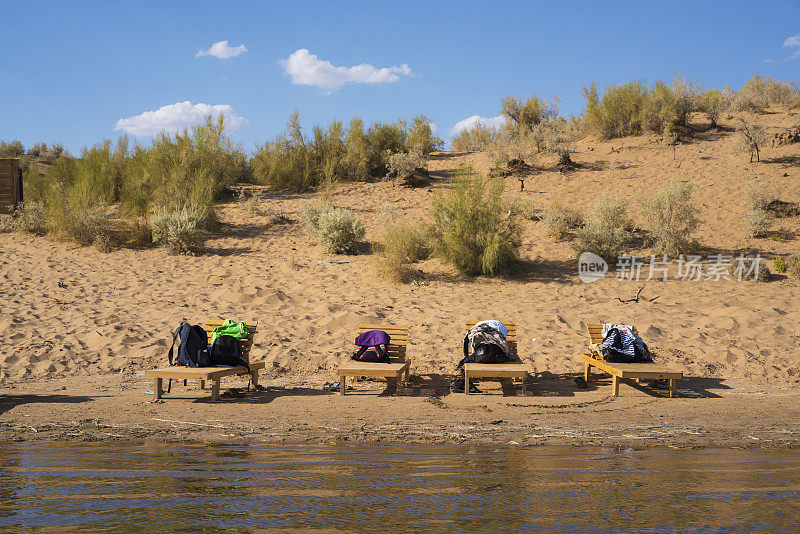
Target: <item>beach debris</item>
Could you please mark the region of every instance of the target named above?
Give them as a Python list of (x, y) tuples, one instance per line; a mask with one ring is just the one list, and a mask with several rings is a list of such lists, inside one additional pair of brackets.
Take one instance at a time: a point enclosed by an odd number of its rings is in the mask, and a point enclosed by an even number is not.
[[(643, 285), (638, 290), (635, 297), (631, 299), (624, 300), (617, 297), (616, 298), (619, 302), (624, 303), (628, 303), (633, 302), (638, 303), (640, 299), (640, 295), (645, 286)], [(660, 297), (660, 295), (650, 299), (642, 299), (648, 302), (652, 302)]]

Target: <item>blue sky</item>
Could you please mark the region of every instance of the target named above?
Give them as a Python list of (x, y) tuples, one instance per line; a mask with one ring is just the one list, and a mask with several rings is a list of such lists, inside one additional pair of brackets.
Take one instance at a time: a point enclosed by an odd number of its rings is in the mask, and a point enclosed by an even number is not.
[[(358, 115), (367, 122), (396, 120), (424, 113), (435, 122), (439, 134), (448, 139), (454, 124), (470, 116), (496, 117), (501, 99), (508, 94), (559, 96), (564, 114), (582, 110), (581, 87), (595, 79), (600, 87), (633, 79), (668, 79), (677, 70), (709, 87), (741, 86), (754, 71), (780, 79), (800, 80), (800, 36), (800, 1), (774, 1), (763, 7), (761, 2), (672, 2), (666, 7), (645, 2), (370, 2), (90, 2), (0, 1), (4, 20), (15, 22), (0, 33), (0, 99), (0, 139), (19, 139), (27, 146), (39, 141), (61, 142), (73, 153), (105, 138), (114, 139), (125, 130), (138, 133), (191, 120), (206, 110), (226, 110), (239, 120), (233, 136), (248, 151), (282, 131), (290, 113), (298, 107), (305, 128)], [(226, 58), (197, 54), (222, 41), (229, 41), (211, 50)], [(164, 108), (159, 114), (141, 115)]]

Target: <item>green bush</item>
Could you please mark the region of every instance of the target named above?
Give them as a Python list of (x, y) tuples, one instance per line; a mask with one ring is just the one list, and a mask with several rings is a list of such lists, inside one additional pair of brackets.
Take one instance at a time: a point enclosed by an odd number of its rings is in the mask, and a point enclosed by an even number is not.
[(25, 201), (19, 205), (14, 213), (12, 221), (12, 227), (14, 231), (27, 233), (31, 233), (37, 235), (44, 235), (47, 231), (47, 214), (45, 206), (43, 202), (39, 200)]
[(541, 219), (547, 230), (547, 234), (552, 238), (558, 240), (565, 240), (569, 235), (570, 230), (577, 228), (583, 223), (581, 216), (578, 212), (566, 206), (560, 202), (554, 202), (545, 208), (542, 214)]
[(204, 208), (193, 204), (185, 204), (178, 208), (158, 208), (150, 221), (150, 228), (153, 243), (159, 244), (166, 247), (176, 254), (192, 254), (198, 251), (202, 245), (203, 237), (203, 229), (208, 221), (208, 215)]
[(639, 199), (640, 206), (653, 242), (653, 247), (656, 254), (664, 254), (670, 257), (689, 252), (696, 247), (690, 236), (699, 224), (698, 210), (691, 202), (692, 194), (694, 185), (674, 179), (648, 197)]
[(306, 233), (324, 250), (329, 253), (342, 254), (355, 253), (361, 240), (366, 233), (362, 223), (357, 219), (349, 209), (333, 207), (329, 204), (324, 204), (317, 209), (306, 205), (301, 211), (301, 217)]
[(701, 94), (699, 101), (699, 109), (707, 114), (711, 123), (711, 127), (716, 127), (720, 116), (729, 107), (730, 103), (729, 99), (722, 91), (715, 89), (710, 89)]
[(776, 273), (785, 273), (788, 267), (788, 263), (786, 259), (782, 257), (775, 257), (773, 260), (773, 266)]
[(25, 153), (23, 145), (19, 140), (15, 140), (7, 142), (5, 141), (0, 141), (0, 158), (19, 158)]
[(480, 151), (487, 150), (494, 141), (497, 134), (497, 129), (487, 126), (480, 122), (476, 122), (471, 128), (461, 130), (452, 140), (453, 150), (461, 152)]
[(503, 184), (502, 180), (485, 178), (475, 173), (471, 167), (462, 165), (456, 172), (453, 181), (453, 187), (444, 192), (440, 192), (434, 200), (432, 208), (434, 249), (437, 255), (466, 275), (493, 274), (510, 267), (516, 259), (517, 250), (520, 245), (519, 231), (513, 215), (509, 215), (502, 198)]
[[(584, 89), (586, 104), (584, 119), (588, 129), (603, 138), (621, 137), (639, 134), (646, 131), (660, 132), (667, 128), (686, 127), (689, 114), (703, 109), (703, 94), (697, 82), (690, 82), (677, 72), (670, 83), (658, 80), (649, 89), (643, 82), (633, 81), (607, 87), (604, 93), (600, 96), (594, 83)], [(718, 113), (717, 107), (711, 110)]]
[(432, 122), (424, 115), (418, 115), (412, 119), (406, 142), (406, 146), (410, 152), (417, 152), (426, 155), (435, 150), (441, 150), (444, 145), (444, 141), (433, 133)]
[(555, 119), (558, 115), (558, 99), (548, 100), (543, 99), (537, 95), (535, 93), (523, 101), (522, 99), (518, 100), (512, 96), (507, 96), (501, 103), (501, 115), (507, 118), (515, 127), (519, 132), (526, 133), (532, 131), (534, 127), (540, 123)]
[(421, 227), (404, 221), (390, 223), (387, 225), (385, 238), (379, 248), (375, 258), (375, 264), (379, 276), (388, 280), (399, 283), (406, 283), (417, 277), (419, 272), (410, 265), (426, 258), (432, 253), (425, 234)]
[(633, 222), (627, 214), (627, 204), (621, 196), (605, 193), (598, 197), (590, 207), (590, 215), (585, 225), (576, 232), (576, 249), (579, 254), (586, 251), (594, 253), (601, 257), (610, 263), (614, 263), (619, 256), (623, 253), (630, 242), (632, 235)]

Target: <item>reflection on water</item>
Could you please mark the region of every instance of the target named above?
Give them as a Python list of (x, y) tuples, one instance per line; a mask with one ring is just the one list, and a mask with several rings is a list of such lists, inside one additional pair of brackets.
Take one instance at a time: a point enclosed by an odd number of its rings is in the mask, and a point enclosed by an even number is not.
[(136, 526), (149, 525), (149, 532), (255, 532), (267, 529), (396, 532), (473, 532), (478, 531), (683, 533), (800, 532), (800, 453), (731, 450), (679, 451), (621, 451), (596, 448), (514, 448), (483, 446), (380, 446), (370, 445), (243, 447), (72, 443), (47, 445), (5, 444), (0, 451), (0, 529), (4, 532), (143, 532)]

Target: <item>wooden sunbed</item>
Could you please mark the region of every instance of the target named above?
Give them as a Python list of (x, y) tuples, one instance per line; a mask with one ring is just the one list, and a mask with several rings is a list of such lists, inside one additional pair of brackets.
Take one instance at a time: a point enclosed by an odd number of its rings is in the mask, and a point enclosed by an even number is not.
[[(164, 392), (163, 385), (164, 379), (195, 380), (199, 383), (200, 389), (205, 389), (205, 384), (208, 380), (212, 383), (211, 394), (211, 401), (218, 400), (220, 392), (220, 379), (225, 376), (244, 375), (250, 375), (254, 387), (258, 385), (258, 372), (265, 367), (265, 362), (251, 362), (249, 356), (258, 322), (246, 322), (249, 332), (247, 337), (239, 340), (240, 352), (241, 357), (248, 363), (249, 369), (243, 366), (230, 366), (194, 367), (170, 366), (146, 371), (146, 375), (155, 379), (155, 387), (154, 392), (156, 400), (162, 398)], [(223, 321), (208, 321), (203, 327), (210, 337), (214, 329), (222, 325)]]
[[(469, 383), (471, 379), (484, 378), (519, 378), (521, 381), (521, 389), (524, 394), (525, 390), (527, 372), (521, 361), (509, 361), (511, 362), (486, 364), (476, 363), (464, 363), (465, 392), (469, 394)], [(508, 330), (507, 343), (512, 354), (517, 355), (517, 342), (516, 323), (512, 321), (502, 321)], [(478, 321), (470, 321), (465, 323), (465, 327), (467, 331), (475, 325)], [(471, 352), (472, 348), (467, 349)]]
[(363, 362), (352, 360), (339, 367), (340, 392), (343, 396), (346, 391), (346, 377), (373, 377), (396, 378), (398, 385), (402, 381), (404, 387), (408, 383), (410, 371), (410, 361), (406, 356), (409, 326), (395, 325), (377, 325), (363, 324), (358, 327), (358, 334), (373, 330), (383, 330), (390, 336), (390, 343), (387, 349), (390, 359), (390, 363)]
[[(682, 372), (657, 365), (651, 362), (639, 363), (613, 363), (603, 360), (602, 355), (591, 347), (591, 345), (599, 344), (603, 342), (602, 329), (602, 324), (587, 324), (587, 329), (590, 337), (590, 347), (588, 353), (581, 355), (585, 368), (585, 381), (589, 382), (591, 375), (591, 367), (596, 367), (612, 375), (612, 396), (618, 396), (620, 380), (637, 379), (665, 379), (669, 381), (669, 396), (674, 397), (677, 380), (684, 378)], [(638, 333), (634, 326), (634, 332)]]

